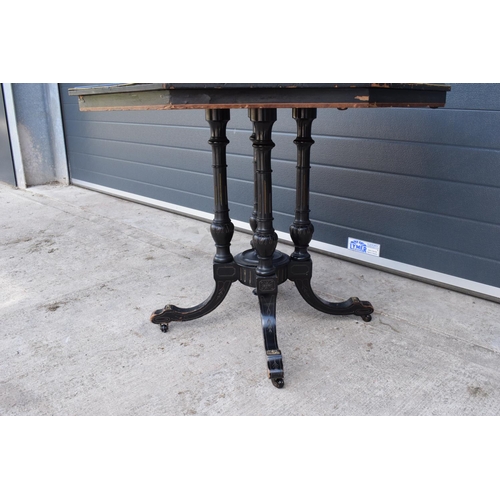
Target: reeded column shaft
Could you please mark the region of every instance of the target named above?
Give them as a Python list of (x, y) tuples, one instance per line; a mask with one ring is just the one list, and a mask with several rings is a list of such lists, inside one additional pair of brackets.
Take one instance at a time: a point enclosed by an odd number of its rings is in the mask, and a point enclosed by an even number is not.
[[(254, 233), (257, 227), (258, 195), (257, 184), (257, 180), (256, 154), (254, 148), (253, 159), (253, 165), (254, 187), (254, 202), (252, 214), (249, 220), (250, 227)], [(255, 130), (250, 137), (253, 145), (255, 138)]]
[(310, 256), (307, 249), (312, 238), (314, 228), (309, 219), (309, 194), (310, 172), (310, 149), (314, 142), (311, 136), (312, 121), (317, 117), (317, 110), (314, 108), (293, 108), (292, 115), (297, 124), (297, 137), (294, 141), (297, 147), (296, 188), (296, 203), (295, 218), (293, 223), (290, 227), (290, 234), (296, 248), (291, 257), (296, 260), (309, 260)]
[(227, 173), (226, 148), (229, 141), (226, 135), (226, 127), (230, 117), (230, 109), (206, 109), (206, 119), (210, 126), (211, 136), (208, 142), (212, 148), (212, 156), (214, 187), (214, 218), (211, 225), (210, 230), (216, 246), (216, 254), (214, 258), (214, 263), (226, 263), (231, 262), (233, 258), (230, 252), (230, 243), (234, 233), (234, 226), (229, 217), (229, 212), (227, 186)]
[(259, 258), (256, 274), (260, 276), (273, 276), (275, 272), (273, 265), (273, 254), (276, 248), (278, 239), (273, 227), (272, 202), (272, 187), (271, 150), (275, 145), (272, 140), (272, 127), (277, 118), (277, 113), (275, 108), (261, 109), (249, 109), (249, 116), (254, 125), (253, 142), (255, 166), (255, 177), (257, 204), (256, 227), (252, 242)]

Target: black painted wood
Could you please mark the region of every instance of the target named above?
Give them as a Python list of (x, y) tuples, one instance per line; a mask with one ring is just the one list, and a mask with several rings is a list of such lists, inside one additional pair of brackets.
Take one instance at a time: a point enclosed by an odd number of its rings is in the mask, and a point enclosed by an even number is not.
[(284, 374), (282, 354), (278, 347), (276, 323), (276, 302), (278, 290), (278, 281), (276, 276), (258, 276), (256, 285), (260, 308), (265, 350), (267, 361), (268, 376), (276, 388), (284, 388)]
[(215, 289), (211, 296), (199, 305), (189, 308), (181, 308), (170, 304), (152, 314), (151, 322), (161, 325), (163, 331), (167, 331), (171, 321), (187, 321), (197, 319), (211, 312), (221, 304), (228, 292), (232, 283), (237, 280), (248, 286), (255, 286), (259, 301), (268, 372), (268, 376), (276, 388), (284, 388), (284, 374), (282, 354), (278, 346), (276, 318), (276, 304), (279, 285), (287, 279), (294, 281), (299, 292), (305, 301), (318, 310), (333, 315), (356, 315), (369, 322), (374, 308), (369, 302), (353, 297), (343, 302), (333, 303), (323, 300), (314, 293), (311, 286), (312, 270), (312, 261), (307, 249), (313, 235), (313, 227), (309, 217), (309, 192), (310, 148), (314, 142), (311, 136), (312, 123), (316, 116), (316, 109), (304, 108), (294, 109), (293, 114), (297, 124), (297, 137), (294, 141), (297, 147), (296, 206), (294, 224), (289, 228), (296, 248), (290, 258), (275, 250), (278, 238), (273, 225), (271, 152), (274, 146), (272, 139), (272, 129), (277, 117), (276, 109), (249, 109), (249, 118), (253, 125), (251, 138), (254, 151), (254, 212), (251, 218), (253, 229), (252, 248), (236, 256), (234, 261), (229, 249), (234, 229), (229, 217), (226, 170), (226, 147), (229, 142), (226, 135), (227, 124), (230, 117), (229, 110), (222, 109), (218, 110), (206, 109), (206, 119), (210, 125), (210, 143), (213, 154), (214, 191), (214, 219), (210, 228), (216, 247), (216, 254), (214, 258), (214, 271)]
[(314, 142), (311, 136), (312, 123), (317, 115), (317, 110), (313, 108), (294, 108), (292, 114), (297, 124), (297, 136), (294, 142), (297, 147), (296, 190), (296, 197), (295, 218), (293, 223), (290, 227), (290, 236), (295, 245), (295, 250), (291, 257), (296, 260), (309, 260), (310, 256), (307, 249), (314, 233), (314, 227), (310, 220), (309, 215), (310, 210), (309, 205), (310, 177), (310, 150)]
[(168, 304), (162, 309), (158, 309), (151, 314), (150, 321), (155, 324), (159, 324), (165, 333), (168, 329), (169, 322), (181, 322), (194, 320), (203, 317), (216, 309), (223, 301), (229, 291), (231, 284), (237, 280), (238, 276), (237, 266), (234, 263), (226, 264), (215, 263), (213, 267), (215, 286), (213, 293), (203, 302), (195, 306), (187, 308), (181, 308), (174, 305)]
[(229, 214), (227, 183), (227, 174), (226, 147), (229, 142), (226, 135), (226, 129), (230, 116), (230, 110), (216, 110), (208, 109), (206, 112), (206, 119), (209, 123), (211, 132), (211, 137), (208, 142), (212, 147), (214, 190), (214, 218), (210, 228), (212, 236), (215, 242), (216, 250), (216, 254), (214, 258), (214, 262), (219, 263), (225, 263), (232, 262), (233, 258), (230, 252), (230, 243), (234, 233), (234, 226), (230, 219)]
[(238, 279), (239, 275), (237, 266), (233, 262), (233, 258), (230, 251), (230, 243), (234, 233), (234, 226), (231, 221), (229, 215), (227, 188), (227, 180), (226, 147), (229, 142), (226, 135), (226, 129), (230, 116), (230, 110), (206, 110), (206, 119), (210, 126), (211, 135), (209, 140), (212, 150), (214, 189), (214, 218), (211, 225), (211, 232), (216, 248), (213, 268), (215, 284), (215, 290), (205, 301), (198, 305), (188, 308), (182, 308), (169, 304), (162, 309), (156, 310), (150, 317), (151, 322), (162, 325), (162, 331), (167, 331), (169, 323), (173, 321), (188, 321), (197, 319), (211, 312), (221, 304), (228, 292), (232, 283)]
[(210, 125), (214, 186), (214, 218), (210, 228), (215, 244), (214, 270), (215, 290), (205, 301), (195, 307), (181, 308), (171, 304), (153, 312), (151, 322), (159, 325), (166, 332), (171, 321), (192, 321), (212, 312), (222, 303), (234, 281), (238, 280), (248, 286), (255, 286), (259, 301), (268, 375), (275, 387), (284, 388), (284, 374), (282, 354), (278, 346), (276, 318), (276, 304), (279, 285), (287, 279), (293, 279), (303, 299), (320, 311), (335, 315), (355, 314), (369, 322), (373, 308), (369, 302), (362, 302), (356, 297), (340, 303), (330, 303), (316, 296), (311, 288), (312, 262), (307, 249), (313, 233), (313, 227), (309, 219), (309, 193), (310, 149), (314, 142), (311, 137), (312, 122), (316, 116), (316, 109), (295, 109), (293, 115), (297, 123), (297, 137), (295, 141), (297, 148), (297, 188), (295, 219), (290, 231), (296, 246), (295, 251), (290, 258), (276, 251), (278, 237), (273, 226), (271, 152), (274, 146), (272, 139), (272, 128), (277, 116), (276, 109), (249, 109), (249, 118), (253, 125), (252, 141), (254, 152), (254, 211), (252, 218), (254, 229), (252, 248), (233, 258), (230, 252), (230, 242), (234, 232), (234, 227), (229, 216), (227, 181), (226, 148), (229, 142), (226, 135), (227, 124), (230, 118), (229, 109), (206, 110), (206, 119)]
[(367, 88), (382, 89), (405, 90), (449, 91), (451, 87), (445, 84), (413, 83), (126, 83), (122, 84), (109, 84), (81, 86), (68, 89), (69, 95), (91, 95), (104, 94), (145, 92), (155, 90), (242, 90), (246, 92), (250, 90), (258, 89), (273, 90), (277, 89), (282, 90), (297, 89), (362, 89)]
[(68, 93), (79, 97), (80, 110), (85, 111), (126, 110), (233, 108), (323, 107), (345, 108), (354, 107), (392, 107), (396, 106), (413, 107), (440, 107), (444, 106), (449, 86), (437, 84), (339, 84), (284, 84), (134, 84), (109, 86), (70, 88)]
[(293, 223), (290, 227), (290, 234), (295, 246), (295, 250), (290, 257), (287, 276), (290, 280), (295, 282), (296, 287), (304, 300), (316, 309), (327, 314), (338, 315), (354, 314), (361, 317), (364, 321), (370, 321), (374, 310), (370, 302), (360, 301), (357, 297), (353, 297), (344, 302), (334, 303), (323, 300), (314, 293), (311, 285), (312, 273), (312, 261), (307, 249), (313, 235), (314, 227), (309, 218), (309, 180), (311, 167), (310, 162), (310, 150), (314, 142), (311, 136), (312, 122), (317, 117), (316, 109), (304, 108), (294, 108), (292, 113), (297, 125), (297, 136), (294, 142), (297, 148), (296, 187), (296, 197), (295, 218)]
[(256, 270), (257, 275), (264, 276), (274, 275), (273, 256), (276, 249), (278, 238), (273, 226), (272, 197), (272, 184), (271, 151), (274, 146), (272, 139), (272, 127), (277, 118), (276, 109), (250, 109), (249, 115), (254, 127), (253, 145), (256, 165), (256, 174), (257, 204), (256, 229), (252, 239), (253, 247), (256, 251), (259, 259), (259, 263)]

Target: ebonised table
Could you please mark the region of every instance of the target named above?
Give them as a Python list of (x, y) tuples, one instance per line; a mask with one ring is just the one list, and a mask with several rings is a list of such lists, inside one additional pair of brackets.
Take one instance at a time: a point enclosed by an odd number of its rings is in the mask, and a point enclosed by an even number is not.
[[(441, 84), (182, 84), (159, 83), (155, 84), (127, 84), (69, 89), (69, 94), (78, 96), (80, 111), (203, 109), (210, 127), (210, 144), (212, 149), (214, 184), (214, 218), (210, 229), (216, 248), (213, 264), (215, 290), (203, 303), (189, 308), (168, 305), (153, 312), (150, 320), (166, 331), (170, 322), (194, 320), (208, 314), (221, 304), (233, 283), (237, 281), (254, 289), (259, 299), (268, 375), (275, 387), (282, 388), (284, 384), (283, 359), (278, 346), (276, 328), (276, 300), (279, 285), (288, 279), (293, 281), (304, 300), (319, 311), (333, 315), (356, 315), (369, 322), (374, 309), (370, 302), (353, 297), (339, 303), (328, 302), (317, 296), (311, 287), (312, 261), (308, 249), (314, 229), (309, 217), (310, 149), (314, 142), (311, 136), (311, 128), (318, 108), (427, 107), (434, 108), (443, 107), (450, 87)], [(230, 244), (235, 229), (229, 217), (227, 186), (226, 146), (229, 142), (226, 136), (226, 127), (230, 117), (230, 109), (247, 107), (254, 131), (250, 137), (253, 144), (254, 186), (254, 208), (249, 220), (253, 233), (251, 248), (235, 256), (231, 255)], [(289, 232), (295, 248), (289, 257), (276, 249), (278, 239), (273, 227), (271, 166), (272, 128), (277, 118), (277, 108), (290, 108), (297, 125), (297, 136), (294, 141), (297, 151), (295, 218)]]

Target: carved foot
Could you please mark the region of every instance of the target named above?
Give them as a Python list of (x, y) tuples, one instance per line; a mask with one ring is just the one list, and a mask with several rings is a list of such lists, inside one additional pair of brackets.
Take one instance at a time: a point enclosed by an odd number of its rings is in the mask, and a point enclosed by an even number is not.
[(181, 308), (174, 305), (167, 305), (162, 309), (154, 311), (150, 318), (151, 322), (160, 325), (162, 332), (167, 332), (169, 323), (173, 321), (188, 321), (197, 319), (211, 312), (219, 306), (226, 296), (233, 282), (237, 280), (237, 269), (233, 262), (230, 264), (214, 264), (214, 278), (216, 282), (215, 290), (210, 297), (200, 304), (189, 308)]
[(352, 297), (343, 302), (335, 303), (329, 302), (317, 296), (312, 289), (311, 285), (312, 269), (312, 261), (295, 261), (291, 260), (289, 270), (289, 279), (295, 282), (297, 289), (306, 302), (316, 309), (322, 312), (333, 315), (353, 315), (360, 316), (362, 320), (368, 322), (372, 319), (371, 315), (375, 310), (369, 301), (362, 301), (356, 297)]
[(281, 352), (279, 349), (274, 350), (266, 351), (268, 371), (268, 376), (275, 387), (280, 388), (284, 388), (284, 381), (283, 376), (284, 374), (282, 357)]

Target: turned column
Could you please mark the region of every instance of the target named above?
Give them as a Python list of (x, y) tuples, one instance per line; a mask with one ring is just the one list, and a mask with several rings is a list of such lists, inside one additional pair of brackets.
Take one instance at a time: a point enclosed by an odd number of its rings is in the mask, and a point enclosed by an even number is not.
[(310, 260), (310, 255), (307, 249), (312, 238), (314, 229), (309, 217), (310, 162), (310, 149), (314, 142), (311, 136), (312, 121), (317, 117), (317, 110), (314, 108), (293, 108), (292, 115), (297, 124), (297, 136), (294, 142), (297, 147), (296, 190), (296, 203), (295, 218), (293, 223), (290, 227), (290, 234), (296, 250), (292, 253), (291, 258), (295, 260)]
[(214, 188), (214, 218), (210, 227), (210, 230), (216, 246), (216, 253), (214, 259), (214, 263), (227, 263), (232, 262), (233, 258), (230, 252), (230, 243), (234, 233), (234, 226), (229, 217), (229, 212), (227, 186), (227, 174), (226, 147), (229, 142), (226, 136), (226, 127), (230, 117), (230, 109), (206, 109), (206, 119), (210, 126), (211, 137), (208, 141), (212, 148), (212, 157)]
[(278, 239), (273, 227), (272, 205), (271, 150), (275, 145), (271, 139), (272, 135), (272, 127), (277, 118), (276, 109), (272, 108), (267, 109), (258, 108), (249, 110), (249, 116), (255, 129), (252, 137), (255, 165), (255, 179), (257, 203), (256, 223), (255, 232), (252, 239), (252, 244), (257, 253), (259, 260), (256, 270), (257, 276), (271, 276), (275, 274), (273, 263), (273, 255), (276, 248)]

